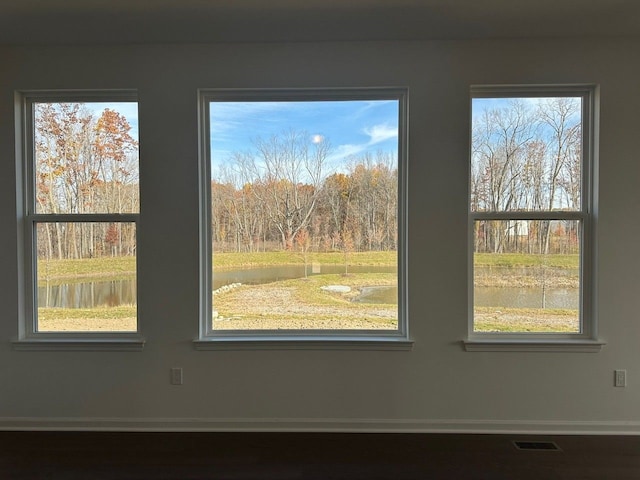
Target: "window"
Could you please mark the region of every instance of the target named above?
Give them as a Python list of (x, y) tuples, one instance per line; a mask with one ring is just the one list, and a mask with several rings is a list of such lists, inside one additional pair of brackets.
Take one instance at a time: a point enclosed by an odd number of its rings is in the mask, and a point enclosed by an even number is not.
[(294, 91), (230, 91), (208, 90), (201, 92), (202, 153), (201, 157), (202, 187), (202, 339), (263, 339), (406, 340), (405, 224), (406, 128), (406, 91), (394, 89)]
[(523, 340), (564, 339), (595, 339), (592, 262), (593, 248), (593, 143), (594, 89), (585, 87), (511, 88), (480, 87), (472, 89), (472, 125), (469, 214), (471, 338), (511, 338)]
[(138, 120), (136, 94), (127, 92), (104, 93), (86, 92), (27, 92), (20, 96), (23, 118), (22, 193), (23, 198), (22, 211), (25, 310), (19, 340), (132, 338), (138, 331), (136, 291), (136, 229), (139, 215), (138, 160)]

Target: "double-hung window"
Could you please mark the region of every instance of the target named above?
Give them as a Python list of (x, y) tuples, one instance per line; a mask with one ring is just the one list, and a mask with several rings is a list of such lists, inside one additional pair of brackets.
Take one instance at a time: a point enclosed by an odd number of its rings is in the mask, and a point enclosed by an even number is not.
[(138, 336), (136, 273), (136, 231), (139, 215), (139, 179), (137, 98), (135, 92), (61, 92), (24, 92), (18, 95), (16, 106), (20, 112), (18, 125), (21, 199), (19, 210), (24, 302), (17, 345), (38, 344), (88, 341), (95, 346), (102, 340), (134, 344)]
[(546, 342), (584, 343), (595, 342), (593, 245), (594, 225), (594, 88), (579, 86), (563, 87), (476, 87), (472, 89), (472, 123), (469, 201), (470, 307), (470, 347), (485, 340), (523, 342)]
[(362, 346), (369, 341), (378, 345), (407, 343), (405, 218), (406, 212), (406, 90), (399, 89), (330, 90), (204, 90), (200, 92), (201, 132), (202, 318), (199, 348), (219, 348), (223, 344), (236, 346), (245, 341), (279, 340), (278, 348), (303, 339), (308, 347), (314, 341), (337, 341)]

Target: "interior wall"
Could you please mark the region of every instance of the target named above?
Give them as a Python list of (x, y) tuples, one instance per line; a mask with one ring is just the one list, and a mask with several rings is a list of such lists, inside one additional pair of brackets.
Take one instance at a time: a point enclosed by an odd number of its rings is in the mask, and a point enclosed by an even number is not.
[[(640, 321), (640, 257), (633, 254), (640, 234), (640, 206), (638, 136), (640, 129), (640, 42), (628, 40), (518, 41), (230, 45), (15, 48), (0, 48), (0, 306), (0, 428), (62, 428), (284, 430), (475, 431), (640, 432)], [(409, 88), (409, 318), (412, 351), (282, 350), (196, 351), (191, 343), (198, 333), (198, 172), (197, 89), (208, 87), (248, 88), (291, 87), (360, 87), (405, 86)], [(560, 84), (565, 83), (600, 84), (599, 173), (597, 251), (597, 308), (600, 337), (608, 344), (598, 353), (465, 352), (460, 343), (467, 336), (467, 186), (470, 116), (469, 86), (476, 84)], [(141, 215), (138, 233), (139, 319), (147, 342), (142, 352), (15, 352), (10, 342), (18, 333), (18, 295), (14, 91), (38, 89), (105, 89), (134, 87), (139, 92)], [(184, 386), (169, 385), (169, 368), (184, 368)], [(613, 387), (615, 368), (628, 370), (628, 387)]]

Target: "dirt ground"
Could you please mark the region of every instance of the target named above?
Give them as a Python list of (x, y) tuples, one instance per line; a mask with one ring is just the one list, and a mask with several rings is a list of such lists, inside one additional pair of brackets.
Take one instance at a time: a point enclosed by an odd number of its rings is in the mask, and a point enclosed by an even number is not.
[(518, 326), (517, 331), (524, 332), (560, 332), (575, 333), (579, 332), (579, 321), (578, 316), (564, 315), (559, 315), (551, 313), (546, 313), (540, 310), (533, 315), (529, 315), (518, 313), (496, 310), (488, 313), (476, 312), (474, 317), (475, 321), (476, 331), (485, 332), (495, 331), (514, 332), (514, 325)]
[[(397, 323), (397, 309), (393, 306), (386, 308), (375, 306), (359, 313), (348, 307), (306, 305), (294, 300), (295, 289), (273, 285), (264, 285), (259, 288), (240, 288), (225, 294), (231, 296), (234, 304), (244, 306), (242, 313), (229, 317), (214, 317), (214, 329), (234, 330), (239, 329), (389, 329), (395, 330)], [(269, 312), (268, 317), (264, 312)]]
[(102, 319), (90, 318), (92, 319), (75, 318), (57, 319), (53, 320), (44, 318), (39, 318), (38, 324), (39, 328), (39, 332), (129, 332), (136, 332), (136, 318)]

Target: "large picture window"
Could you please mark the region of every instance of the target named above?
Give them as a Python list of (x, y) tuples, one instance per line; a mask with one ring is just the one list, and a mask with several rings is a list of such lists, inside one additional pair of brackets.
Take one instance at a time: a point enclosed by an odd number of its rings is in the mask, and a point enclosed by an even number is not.
[(21, 338), (78, 338), (138, 332), (136, 290), (136, 228), (139, 213), (138, 118), (135, 93), (36, 92), (22, 94), (23, 132), (23, 194), (22, 217), (23, 223), (26, 306)]
[(405, 148), (405, 91), (387, 89), (356, 91), (203, 91), (201, 97), (203, 140), (202, 165), (203, 179), (203, 337), (248, 336), (266, 338), (279, 336), (406, 337), (404, 244)]
[(471, 265), (470, 286), (471, 332), (475, 337), (485, 335), (516, 336), (521, 338), (578, 337), (590, 338), (594, 335), (592, 255), (593, 220), (593, 90), (589, 88), (487, 88), (472, 89), (472, 130), (470, 174), (469, 225)]

